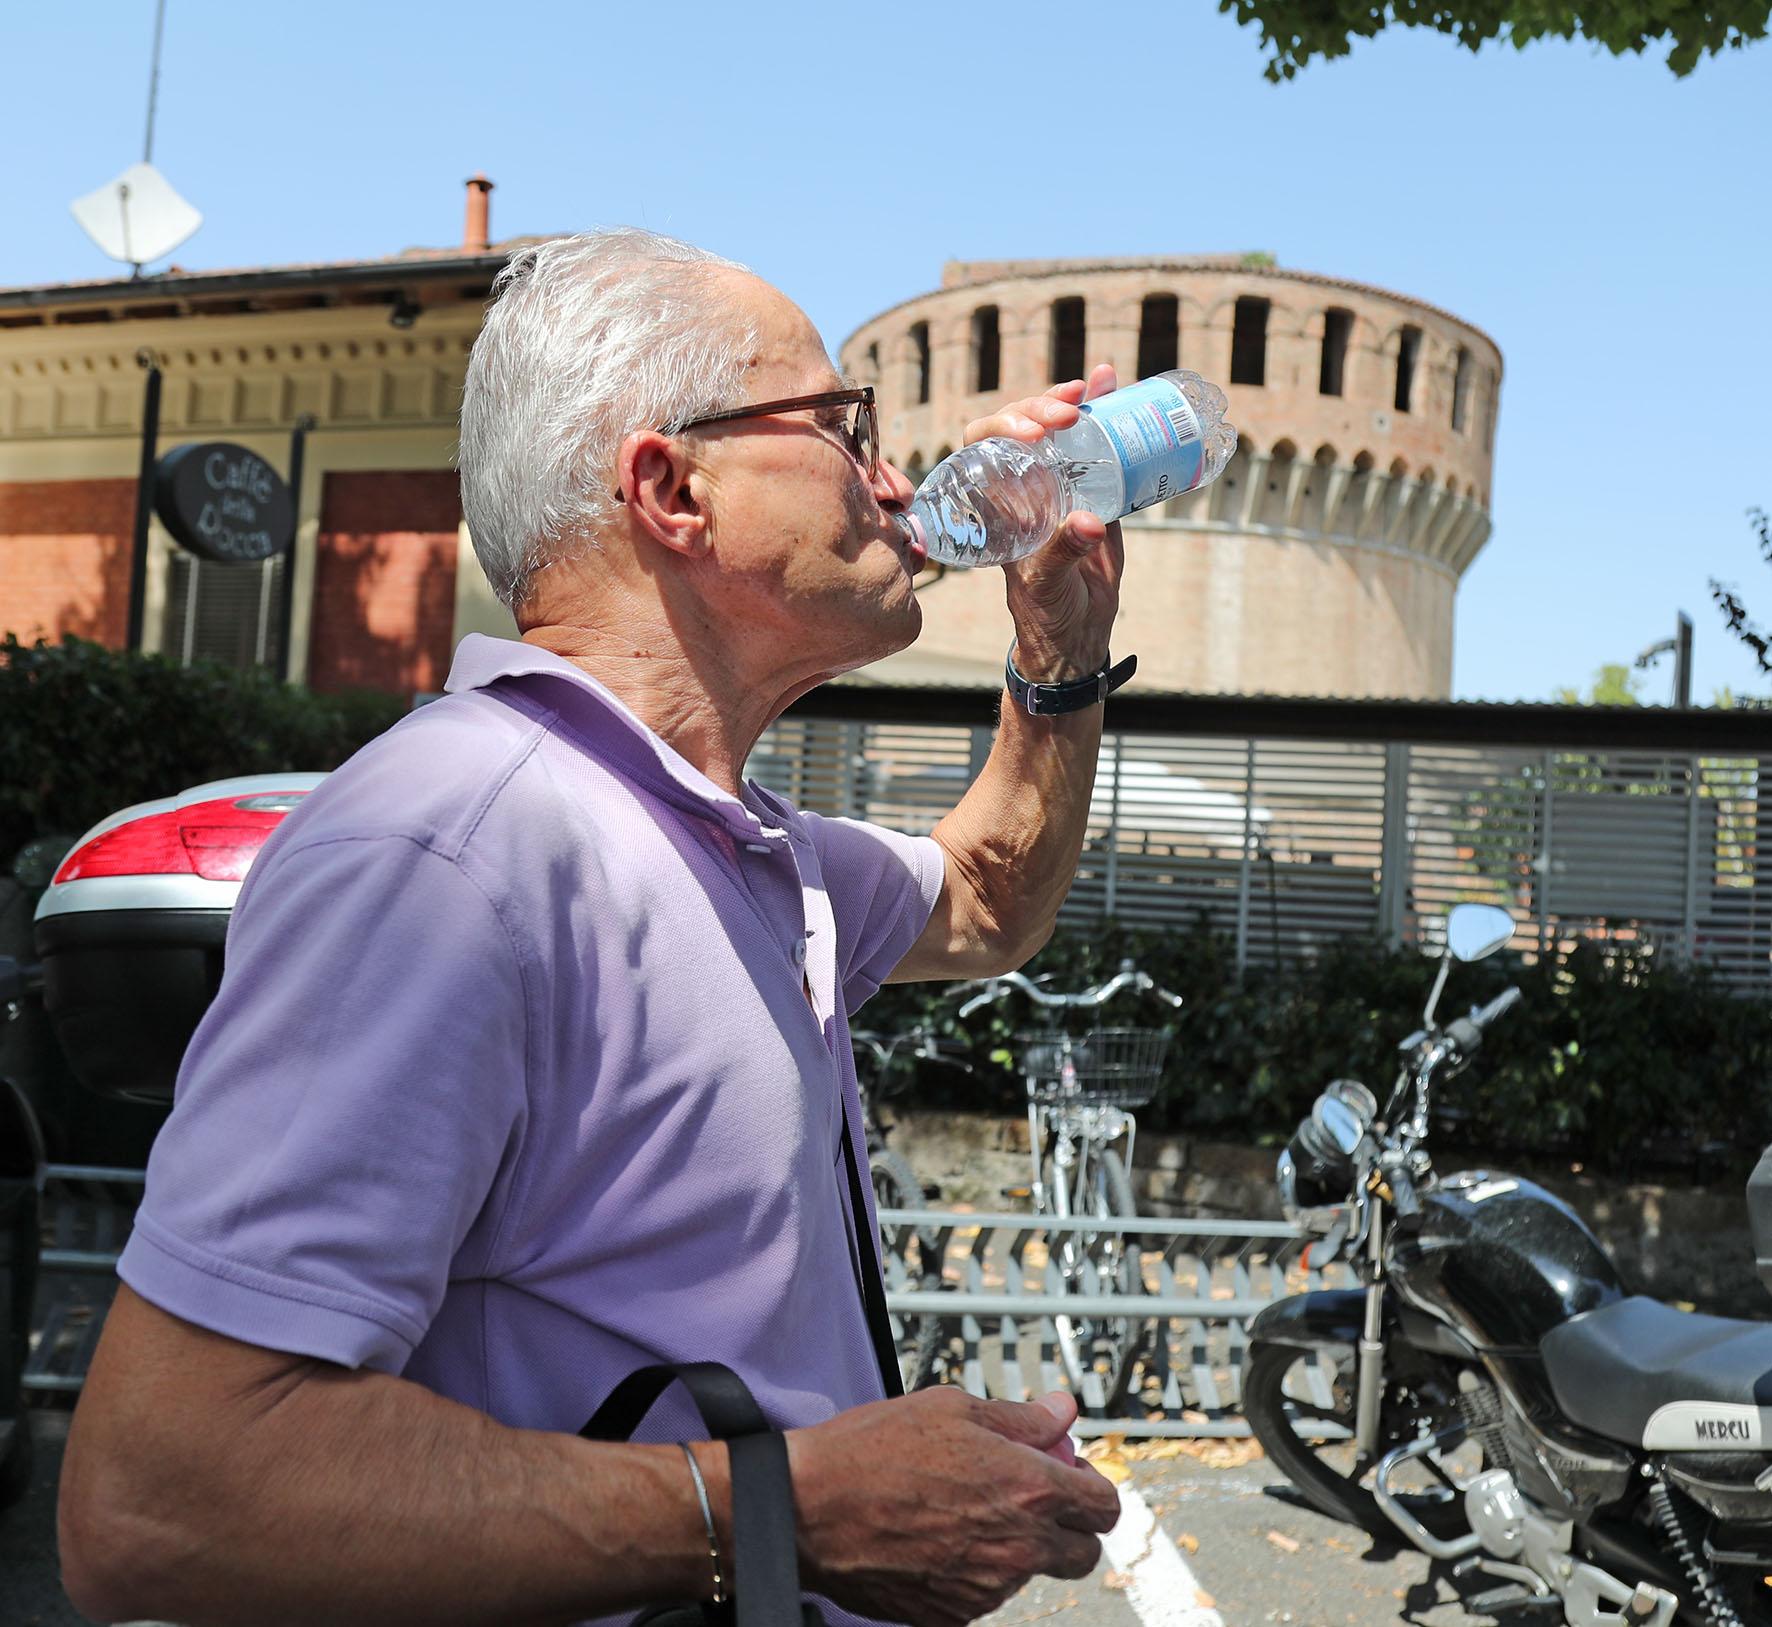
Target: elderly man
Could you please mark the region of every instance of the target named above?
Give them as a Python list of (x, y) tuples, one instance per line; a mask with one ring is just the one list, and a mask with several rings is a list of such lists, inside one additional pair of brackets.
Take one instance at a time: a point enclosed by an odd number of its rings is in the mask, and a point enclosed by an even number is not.
[[(744, 269), (667, 238), (618, 230), (526, 248), (503, 274), (468, 370), (460, 447), (464, 505), (487, 576), (516, 614), (522, 641), (466, 640), (442, 698), (357, 754), (277, 832), (241, 893), (221, 992), (191, 1046), (72, 1434), (62, 1488), (61, 1551), (69, 1593), (87, 1614), (211, 1623), (561, 1623), (714, 1592), (709, 1530), (681, 1443), (702, 1433), (680, 1395), (659, 1403), (636, 1444), (591, 1444), (572, 1433), (627, 1373), (654, 1360), (727, 1362), (789, 1441), (804, 1576), (830, 1617), (955, 1624), (994, 1608), (1034, 1574), (1086, 1575), (1117, 1512), (1113, 1488), (1054, 1449), (1075, 1413), (1066, 1397), (1013, 1406), (943, 1391), (898, 1398), (870, 1333), (873, 1219), (850, 1180), (859, 1124), (847, 1018), (885, 980), (970, 977), (1016, 967), (1048, 937), (1080, 849), (1100, 731), (1099, 698), (1122, 561), (1118, 532), (1083, 514), (1008, 578), (1017, 672), (1056, 715), (1009, 703), (988, 764), (931, 840), (801, 813), (741, 777), (754, 742), (797, 695), (912, 642), (921, 625), (913, 556), (895, 523), (912, 489), (878, 454), (870, 392), (845, 389), (804, 313)], [(1030, 440), (1076, 420), (1079, 380), (970, 426)], [(689, 1448), (709, 1496), (713, 1548), (731, 1550), (725, 1450)]]

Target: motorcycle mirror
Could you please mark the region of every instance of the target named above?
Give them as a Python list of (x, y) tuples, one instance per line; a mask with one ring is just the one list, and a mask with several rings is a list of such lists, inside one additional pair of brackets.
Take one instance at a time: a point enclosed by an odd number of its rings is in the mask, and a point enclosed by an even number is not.
[(1462, 903), (1451, 911), (1446, 921), (1446, 942), (1451, 955), (1465, 963), (1485, 958), (1503, 947), (1510, 941), (1514, 931), (1514, 921), (1507, 910), (1494, 906)]
[(33, 839), (25, 844), (14, 858), (12, 869), (13, 878), (21, 888), (32, 891), (41, 891), (49, 886), (56, 870), (78, 838), (64, 835), (51, 835)]
[(1336, 1079), (1326, 1087), (1325, 1093), (1346, 1105), (1364, 1127), (1369, 1127), (1378, 1114), (1378, 1103), (1374, 1093), (1361, 1082), (1351, 1079)]

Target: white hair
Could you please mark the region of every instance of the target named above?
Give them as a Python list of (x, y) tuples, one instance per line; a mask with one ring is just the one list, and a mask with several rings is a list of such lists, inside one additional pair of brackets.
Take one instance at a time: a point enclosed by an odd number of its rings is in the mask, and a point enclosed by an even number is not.
[(673, 431), (691, 418), (738, 403), (744, 368), (759, 343), (754, 326), (712, 286), (711, 270), (748, 268), (681, 241), (637, 228), (612, 228), (543, 242), (515, 252), (494, 283), (492, 301), (469, 358), (462, 401), (459, 459), (463, 509), (477, 557), (498, 599), (514, 610), (522, 603), (538, 568), (596, 547), (595, 532), (616, 506), (615, 456), (623, 436), (639, 427)]

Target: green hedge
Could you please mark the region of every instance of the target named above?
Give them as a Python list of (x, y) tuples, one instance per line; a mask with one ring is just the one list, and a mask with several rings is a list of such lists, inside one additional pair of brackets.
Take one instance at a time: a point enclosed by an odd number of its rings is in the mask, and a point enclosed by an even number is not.
[[(1435, 1142), (1446, 1147), (1553, 1154), (1617, 1175), (1679, 1167), (1732, 1172), (1752, 1163), (1772, 1134), (1772, 1004), (1733, 996), (1703, 970), (1667, 958), (1584, 945), (1562, 964), (1507, 955), (1453, 968), (1439, 1013), (1448, 1018), (1516, 984), (1523, 1000), (1492, 1027), (1471, 1067), (1437, 1092)], [(1182, 931), (1136, 932), (1111, 924), (1089, 931), (1062, 930), (1027, 969), (1053, 972), (1055, 988), (1078, 989), (1110, 975), (1124, 954), (1187, 1001), (1177, 1013), (1148, 998), (1121, 1000), (1109, 1012), (1114, 1022), (1174, 1025), (1175, 1037), (1158, 1096), (1139, 1118), (1153, 1128), (1277, 1144), (1289, 1135), (1324, 1084), (1337, 1076), (1362, 1079), (1384, 1100), (1396, 1076), (1397, 1047), (1419, 1024), (1435, 965), (1418, 952), (1359, 937), (1328, 943), (1306, 962), (1237, 976), (1233, 941), (1201, 921)], [(859, 1015), (858, 1024), (887, 1033), (921, 1019), (968, 1042), (977, 1077), (929, 1064), (903, 1070), (900, 1101), (1018, 1111), (1024, 1104), (1022, 1080), (1013, 1070), (1013, 1033), (1041, 1023), (1018, 994), (957, 1024), (954, 999), (937, 983), (888, 987)]]
[(261, 669), (241, 671), (206, 661), (182, 668), (158, 656), (119, 652), (76, 638), (25, 645), (9, 634), (0, 644), (0, 869), (31, 838), (55, 834), (76, 836), (99, 819), (134, 802), (167, 796), (208, 780), (260, 772), (330, 770), (407, 710), (401, 698), (365, 691), (323, 696), (285, 685)]
[[(1733, 1165), (1749, 1164), (1772, 1135), (1772, 1005), (1731, 996), (1700, 969), (1644, 954), (1584, 947), (1561, 965), (1502, 956), (1453, 970), (1441, 1011), (1449, 1015), (1516, 983), (1525, 997), (1495, 1028), (1471, 1068), (1439, 1093), (1442, 1144), (1553, 1153), (1622, 1174), (1685, 1160), (1708, 1148)], [(116, 652), (79, 640), (25, 646), (10, 636), (0, 643), (0, 869), (33, 836), (78, 833), (116, 809), (213, 779), (255, 772), (331, 769), (405, 713), (404, 700), (371, 691), (323, 696), (280, 684), (265, 673)], [(1110, 1014), (1118, 1021), (1176, 1025), (1162, 1090), (1140, 1122), (1231, 1139), (1283, 1141), (1327, 1080), (1351, 1075), (1384, 1096), (1394, 1076), (1397, 1044), (1416, 1027), (1434, 968), (1421, 954), (1363, 938), (1331, 942), (1305, 963), (1237, 975), (1232, 941), (1202, 922), (1171, 932), (1138, 932), (1111, 924), (1091, 931), (1062, 931), (1029, 967), (1072, 989), (1104, 979), (1125, 954), (1188, 1001), (1181, 1013), (1128, 999)], [(1013, 1031), (1040, 1024), (1019, 997), (979, 1014), (963, 1029), (942, 984), (885, 988), (857, 1020), (883, 1032), (923, 1019), (969, 1042), (976, 1078), (928, 1065), (908, 1072), (909, 1100), (1019, 1111), (1023, 1087), (1011, 1064)]]

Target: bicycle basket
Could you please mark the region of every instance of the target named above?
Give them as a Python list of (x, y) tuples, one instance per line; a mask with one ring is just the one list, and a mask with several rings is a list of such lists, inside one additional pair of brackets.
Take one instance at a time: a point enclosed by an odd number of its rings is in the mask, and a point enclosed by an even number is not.
[(1016, 1036), (1021, 1068), (1027, 1079), (1030, 1100), (1054, 1105), (1067, 1100), (1134, 1108), (1146, 1105), (1155, 1093), (1173, 1031), (1168, 1029), (1134, 1028), (1100, 1028), (1075, 1038), (1048, 1031), (1027, 1031)]

